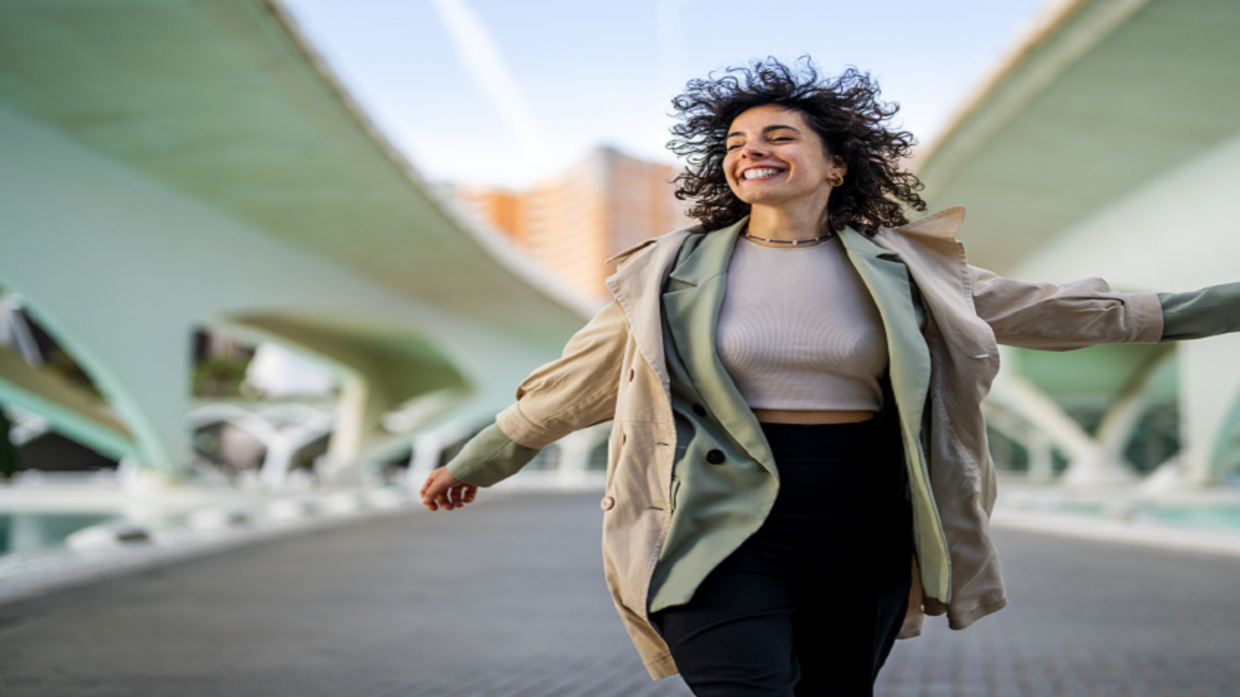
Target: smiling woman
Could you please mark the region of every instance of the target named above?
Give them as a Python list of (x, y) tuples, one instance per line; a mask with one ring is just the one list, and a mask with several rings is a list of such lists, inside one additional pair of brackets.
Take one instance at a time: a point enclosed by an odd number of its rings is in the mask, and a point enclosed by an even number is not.
[(919, 635), (924, 614), (944, 615), (960, 630), (1007, 605), (998, 559), (988, 528), (996, 490), (981, 404), (998, 370), (998, 344), (1059, 351), (1106, 343), (1150, 343), (1240, 330), (1240, 283), (1187, 294), (1117, 293), (1095, 277), (1063, 286), (1011, 280), (969, 265), (955, 236), (965, 214), (959, 206), (908, 223), (903, 208), (924, 210), (918, 178), (900, 168), (914, 139), (887, 126), (896, 109), (877, 100), (878, 86), (856, 69), (827, 80), (808, 63), (792, 68), (770, 59), (691, 83), (674, 103), (681, 116), (671, 147), (689, 160), (678, 189), (701, 224), (649, 240), (619, 255), (619, 270), (607, 283), (616, 299), (571, 339), (560, 359), (536, 370), (517, 390), (517, 401), (425, 483), (422, 501), (433, 511), (472, 503), (478, 490), (514, 474), (546, 446), (574, 430), (612, 420), (603, 520), (605, 573), (615, 604), (653, 678), (680, 673), (696, 695), (710, 697), (868, 695), (897, 638)]
[[(765, 142), (778, 136), (802, 143), (808, 138), (828, 155), (834, 168), (848, 177), (835, 188), (826, 207), (825, 226), (835, 232), (852, 223), (860, 232), (879, 225), (896, 226), (908, 223), (900, 204), (921, 212), (927, 207), (917, 193), (922, 186), (913, 174), (900, 170), (900, 161), (908, 156), (915, 141), (911, 133), (887, 127), (899, 106), (879, 101), (880, 88), (868, 75), (851, 68), (833, 79), (822, 79), (807, 59), (799, 72), (772, 60), (732, 71), (722, 78), (689, 81), (686, 92), (673, 101), (681, 121), (671, 130), (676, 137), (668, 146), (690, 164), (678, 180), (677, 198), (695, 201), (688, 213), (709, 229), (724, 228), (750, 213), (751, 201), (737, 188), (732, 167), (741, 161), (738, 151), (748, 142)], [(756, 113), (737, 119), (751, 110), (770, 117), (781, 111), (799, 128), (748, 134), (738, 132)]]

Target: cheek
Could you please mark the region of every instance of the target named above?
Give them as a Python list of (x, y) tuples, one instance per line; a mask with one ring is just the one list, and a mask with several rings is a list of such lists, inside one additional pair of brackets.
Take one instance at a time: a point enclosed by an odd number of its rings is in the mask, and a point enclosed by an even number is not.
[(735, 191), (736, 187), (736, 181), (733, 176), (733, 164), (734, 158), (731, 156), (727, 156), (724, 160), (722, 168), (725, 178), (730, 187)]

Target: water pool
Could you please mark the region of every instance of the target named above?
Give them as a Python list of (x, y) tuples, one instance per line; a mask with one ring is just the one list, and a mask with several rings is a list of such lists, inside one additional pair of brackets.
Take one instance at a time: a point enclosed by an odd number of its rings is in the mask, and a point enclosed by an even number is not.
[(1096, 502), (1062, 502), (1053, 507), (1055, 512), (1086, 516), (1142, 520), (1170, 526), (1203, 529), (1240, 530), (1240, 503), (1226, 503), (1171, 504), (1136, 502), (1119, 504)]
[(115, 513), (61, 513), (23, 512), (21, 513), (0, 513), (0, 555), (17, 552), (23, 552), (60, 546), (69, 535), (84, 528), (117, 518)]

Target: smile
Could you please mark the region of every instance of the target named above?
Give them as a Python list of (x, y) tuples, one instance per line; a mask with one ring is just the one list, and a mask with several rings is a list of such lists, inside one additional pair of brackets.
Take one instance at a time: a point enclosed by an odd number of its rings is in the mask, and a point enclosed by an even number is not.
[(742, 179), (749, 180), (777, 176), (780, 172), (780, 170), (769, 168), (757, 168), (753, 169), (749, 169), (742, 173)]

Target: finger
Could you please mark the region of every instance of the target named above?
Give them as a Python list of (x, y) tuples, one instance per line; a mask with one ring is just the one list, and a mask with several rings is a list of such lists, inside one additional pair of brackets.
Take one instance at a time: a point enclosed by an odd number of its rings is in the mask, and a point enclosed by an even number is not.
[(478, 487), (474, 485), (465, 485), (462, 490), (463, 494), (463, 502), (467, 503), (475, 501), (475, 499)]
[(432, 471), (426, 478), (420, 490), (420, 495), (425, 499), (428, 491), (437, 480), (437, 471)]
[(449, 511), (454, 509), (455, 507), (450, 497), (450, 490), (444, 487), (438, 494), (435, 499), (441, 508)]
[(439, 509), (437, 502), (442, 496), (446, 487), (433, 472), (422, 489), (422, 500), (424, 505), (429, 509), (434, 511)]
[(437, 511), (439, 507), (438, 506), (434, 497), (427, 494), (422, 496), (422, 501), (423, 505), (432, 511)]

